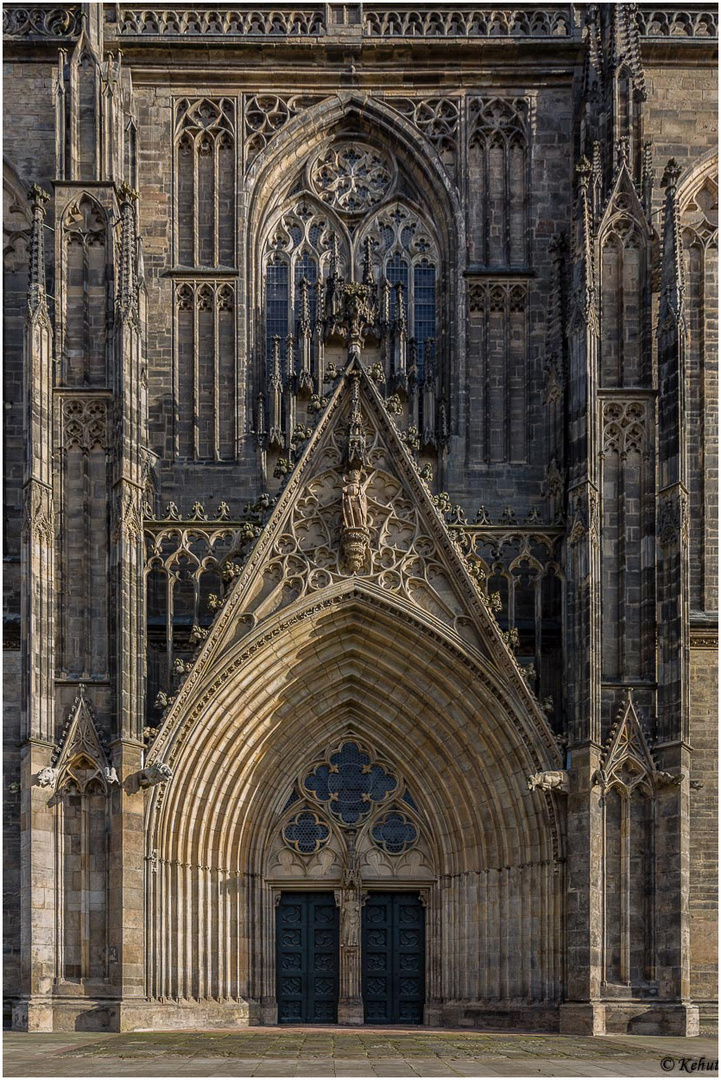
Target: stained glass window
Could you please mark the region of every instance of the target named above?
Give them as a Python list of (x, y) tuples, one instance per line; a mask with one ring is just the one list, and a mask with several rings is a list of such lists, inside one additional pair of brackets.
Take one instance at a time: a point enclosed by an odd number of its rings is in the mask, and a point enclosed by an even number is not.
[[(423, 367), (425, 356), (425, 343), (427, 339), (436, 339), (435, 276), (435, 267), (426, 259), (414, 267), (414, 334), (417, 346), (419, 377), (423, 377)], [(435, 344), (431, 349), (431, 357), (434, 358)]]
[(305, 855), (314, 853), (324, 846), (330, 836), (330, 829), (318, 814), (310, 810), (302, 810), (286, 825), (283, 831), (283, 838), (289, 846), (301, 854)]
[(266, 286), (267, 332), (266, 353), (269, 365), (273, 355), (273, 339), (276, 335), (280, 336), (281, 356), (285, 356), (286, 342), (286, 337), (288, 333), (288, 264), (283, 261), (268, 262), (266, 273)]
[(317, 297), (317, 287), (318, 269), (317, 260), (306, 252), (295, 262), (295, 305), (296, 321), (300, 316), (301, 304), (300, 283), (302, 279), (307, 280), (309, 285), (308, 292), (311, 328), (315, 328)]
[(321, 802), (327, 803), (329, 811), (344, 825), (354, 825), (365, 818), (373, 808), (374, 802), (380, 802), (397, 789), (398, 783), (380, 764), (371, 764), (370, 755), (359, 747), (357, 743), (348, 741), (331, 756), (328, 762), (318, 765), (305, 781), (305, 788)]
[(388, 854), (397, 855), (411, 848), (418, 838), (418, 832), (416, 827), (409, 817), (399, 811), (391, 811), (378, 820), (373, 826), (371, 832), (373, 841)]

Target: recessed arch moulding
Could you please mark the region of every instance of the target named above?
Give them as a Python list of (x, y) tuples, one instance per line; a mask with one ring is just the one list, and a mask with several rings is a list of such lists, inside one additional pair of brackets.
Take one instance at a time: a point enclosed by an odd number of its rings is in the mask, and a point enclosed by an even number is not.
[[(148, 989), (157, 1021), (272, 1022), (275, 1018), (274, 955), (274, 898), (279, 887), (340, 886), (341, 860), (335, 860), (322, 878), (272, 864), (294, 780), (330, 747), (349, 737), (370, 748), (411, 785), (428, 855), (392, 879), (392, 887), (416, 887), (426, 896), (428, 927), (427, 1021), (452, 1024), (515, 1007), (531, 1021), (548, 1028), (561, 994), (560, 941), (563, 885), (562, 836), (550, 799), (528, 791), (526, 778), (539, 764), (487, 673), (474, 672), (462, 650), (423, 628), (416, 615), (391, 609), (368, 589), (353, 584), (285, 610), (251, 640), (246, 638), (213, 666), (212, 682), (198, 687), (162, 754), (174, 770), (173, 782), (152, 793), (148, 808)], [(366, 866), (362, 886), (390, 885)]]

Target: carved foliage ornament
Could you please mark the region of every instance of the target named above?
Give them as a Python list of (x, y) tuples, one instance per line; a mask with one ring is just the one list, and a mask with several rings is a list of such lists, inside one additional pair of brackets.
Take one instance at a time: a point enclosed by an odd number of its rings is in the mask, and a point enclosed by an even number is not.
[(3, 35), (12, 37), (76, 38), (80, 32), (80, 11), (78, 5), (69, 5), (61, 8), (49, 5), (26, 7), (5, 4), (3, 12)]
[(394, 166), (388, 157), (369, 145), (354, 141), (340, 141), (325, 149), (309, 164), (309, 183), (321, 200), (339, 212), (349, 215), (363, 214), (380, 204), (390, 192), (395, 180)]

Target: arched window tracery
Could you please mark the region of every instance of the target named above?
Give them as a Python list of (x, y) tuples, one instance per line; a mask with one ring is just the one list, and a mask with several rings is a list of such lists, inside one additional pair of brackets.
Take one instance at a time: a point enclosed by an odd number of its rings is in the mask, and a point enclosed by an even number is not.
[(328, 385), (346, 364), (346, 298), (350, 286), (369, 289), (364, 308), (364, 340), (362, 361), (385, 396), (393, 396), (393, 411), (414, 452), (432, 456), (448, 435), (447, 375), (439, 346), (440, 309), (447, 293), (441, 290), (441, 244), (414, 184), (402, 175), (396, 158), (386, 150), (345, 133), (310, 154), (301, 172), (288, 180), (286, 200), (267, 219), (260, 240), (258, 349), (254, 431), (259, 447), (278, 455), (276, 460), (260, 457), (265, 484), (272, 484), (277, 469), (286, 468), (279, 458), (293, 460), (297, 446), (313, 425), (327, 398)]
[[(370, 240), (375, 280), (381, 289), (387, 280), (392, 292), (400, 285), (403, 299), (403, 314), (420, 382), (435, 362), (437, 327), (437, 306), (436, 285), (439, 260), (438, 246), (428, 225), (417, 212), (404, 202), (398, 200), (378, 210), (362, 227), (355, 245), (356, 265), (360, 276), (368, 240)], [(401, 312), (391, 311), (389, 315), (397, 321)]]
[(421, 819), (416, 803), (400, 775), (355, 738), (348, 738), (304, 770), (283, 807), (280, 830), (284, 844), (297, 854), (310, 857), (329, 844), (333, 835), (348, 830), (352, 835), (359, 829), (373, 847), (389, 856), (401, 856), (417, 845), (422, 833)]
[[(331, 263), (336, 262), (335, 272), (343, 276), (349, 262), (343, 226), (312, 197), (301, 193), (277, 218), (269, 231), (265, 245), (263, 275), (265, 298), (265, 353), (268, 370), (272, 362), (275, 338), (279, 338), (280, 357), (286, 360), (290, 337), (296, 343), (304, 332), (312, 337), (319, 314), (319, 282), (331, 272)], [(307, 311), (304, 311), (304, 294), (307, 289)]]

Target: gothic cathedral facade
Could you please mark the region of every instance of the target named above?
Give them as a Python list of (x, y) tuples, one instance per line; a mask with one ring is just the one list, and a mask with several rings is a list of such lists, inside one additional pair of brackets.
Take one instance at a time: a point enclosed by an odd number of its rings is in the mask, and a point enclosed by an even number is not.
[(715, 999), (717, 542), (716, 9), (702, 5), (526, 4), (515, 9), (311, 0), (302, 6), (4, 5), (5, 65), (5, 995), (16, 1028), (35, 1031), (306, 1023), (467, 1025), (584, 1033), (695, 1033)]

